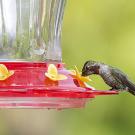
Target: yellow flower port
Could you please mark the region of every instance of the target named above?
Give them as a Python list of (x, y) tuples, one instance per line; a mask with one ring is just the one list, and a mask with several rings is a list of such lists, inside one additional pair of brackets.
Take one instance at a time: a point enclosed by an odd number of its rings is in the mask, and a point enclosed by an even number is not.
[(66, 80), (67, 78), (68, 77), (62, 74), (59, 74), (57, 69), (55, 65), (53, 64), (49, 64), (47, 72), (46, 71), (45, 76), (49, 78), (50, 80), (55, 81)]
[(4, 64), (0, 64), (0, 81), (6, 80), (8, 78), (14, 74), (14, 71), (10, 70), (8, 70), (6, 66)]
[(92, 80), (88, 77), (85, 77), (81, 75), (81, 71), (80, 73), (78, 69), (75, 65), (75, 70), (70, 70), (71, 74), (70, 74), (73, 78), (77, 80), (80, 87), (86, 87), (87, 84), (86, 83)]

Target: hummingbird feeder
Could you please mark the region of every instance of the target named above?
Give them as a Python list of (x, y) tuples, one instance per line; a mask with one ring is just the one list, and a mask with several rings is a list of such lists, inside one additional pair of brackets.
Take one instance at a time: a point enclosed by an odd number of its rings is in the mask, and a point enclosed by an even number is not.
[(56, 109), (67, 108), (78, 108), (83, 107), (89, 99), (93, 99), (98, 95), (108, 95), (117, 94), (117, 91), (98, 91), (87, 85), (86, 82), (90, 80), (84, 76), (83, 78), (76, 67), (74, 71), (67, 70), (62, 62), (61, 49), (60, 43), (61, 31), (64, 9), (66, 0), (0, 0), (0, 108), (47, 108), (51, 109), (56, 108)]

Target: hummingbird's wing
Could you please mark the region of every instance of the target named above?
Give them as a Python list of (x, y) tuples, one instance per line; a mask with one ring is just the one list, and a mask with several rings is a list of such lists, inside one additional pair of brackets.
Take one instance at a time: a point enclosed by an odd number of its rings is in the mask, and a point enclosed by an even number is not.
[(115, 79), (119, 82), (121, 82), (122, 85), (126, 87), (128, 87), (129, 92), (133, 94), (134, 96), (135, 94), (135, 84), (131, 82), (128, 78), (126, 74), (125, 74), (120, 70), (115, 68), (111, 68), (111, 73)]
[(116, 68), (111, 68), (111, 73), (112, 75), (116, 80), (124, 85), (125, 85), (125, 83), (128, 77), (120, 70)]

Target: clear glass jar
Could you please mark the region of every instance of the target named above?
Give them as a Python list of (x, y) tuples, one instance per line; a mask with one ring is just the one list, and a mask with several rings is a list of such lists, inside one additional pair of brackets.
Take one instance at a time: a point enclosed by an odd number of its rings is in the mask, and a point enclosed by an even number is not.
[(39, 61), (52, 60), (61, 61), (61, 50), (60, 43), (61, 27), (64, 9), (65, 4), (65, 0), (0, 0), (0, 61)]

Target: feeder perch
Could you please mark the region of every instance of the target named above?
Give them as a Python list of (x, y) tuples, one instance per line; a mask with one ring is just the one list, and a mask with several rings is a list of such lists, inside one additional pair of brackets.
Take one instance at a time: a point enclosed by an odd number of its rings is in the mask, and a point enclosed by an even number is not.
[(51, 109), (56, 108), (56, 109), (69, 108), (77, 108), (84, 107), (87, 101), (94, 98), (98, 95), (106, 95), (119, 94), (115, 91), (99, 91), (95, 90), (91, 87), (88, 87), (85, 82), (88, 78), (82, 78), (76, 68), (76, 71), (71, 71), (67, 70), (62, 62), (61, 49), (60, 43), (61, 29), (65, 4), (65, 0), (1, 0), (0, 3), (0, 68), (0, 108), (47, 108)]

